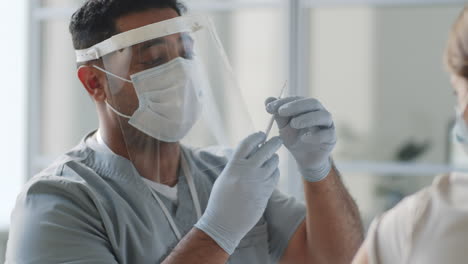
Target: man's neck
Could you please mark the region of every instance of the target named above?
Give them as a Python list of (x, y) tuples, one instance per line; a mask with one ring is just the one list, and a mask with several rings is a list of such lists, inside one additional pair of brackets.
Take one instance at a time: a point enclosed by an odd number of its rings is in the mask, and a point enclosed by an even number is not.
[(141, 176), (149, 180), (173, 187), (178, 183), (178, 171), (180, 163), (180, 143), (170, 143), (162, 142), (140, 133), (137, 133), (138, 137), (137, 143), (130, 141), (137, 141), (133, 139), (128, 139), (126, 140), (122, 133), (115, 134), (109, 133), (104, 129), (100, 129), (101, 137), (104, 143), (117, 155), (124, 157), (131, 161)]
[(159, 143), (157, 147), (149, 151), (148, 150), (137, 153), (134, 160), (132, 162), (136, 168), (143, 177), (152, 181), (172, 187), (177, 184), (180, 164), (180, 145), (177, 143)]

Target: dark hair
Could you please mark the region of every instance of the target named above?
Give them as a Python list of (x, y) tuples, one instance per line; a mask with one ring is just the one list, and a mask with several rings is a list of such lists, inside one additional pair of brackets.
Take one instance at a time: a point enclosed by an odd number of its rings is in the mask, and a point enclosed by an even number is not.
[(73, 45), (75, 49), (86, 49), (113, 36), (118, 33), (116, 28), (115, 21), (119, 18), (126, 15), (143, 11), (153, 8), (172, 8), (180, 15), (186, 10), (185, 6), (177, 0), (88, 0), (71, 16), (71, 21), (69, 26), (69, 30), (72, 36)]

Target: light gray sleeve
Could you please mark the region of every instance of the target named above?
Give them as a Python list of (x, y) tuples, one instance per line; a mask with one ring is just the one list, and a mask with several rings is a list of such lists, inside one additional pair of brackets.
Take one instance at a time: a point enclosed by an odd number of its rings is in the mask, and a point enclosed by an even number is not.
[(110, 246), (97, 210), (92, 200), (86, 193), (85, 188), (81, 188), (79, 184), (73, 184), (64, 181), (58, 177), (37, 181), (29, 184), (19, 196), (11, 218), (11, 227), (7, 246), (6, 263), (42, 263), (46, 264), (59, 263), (117, 263)]
[(268, 224), (269, 248), (271, 259), (274, 263), (279, 262), (293, 235), (299, 226), (304, 221), (306, 214), (306, 209), (304, 204), (296, 200), (295, 198), (287, 196), (276, 189), (269, 201), (265, 212), (266, 220)]

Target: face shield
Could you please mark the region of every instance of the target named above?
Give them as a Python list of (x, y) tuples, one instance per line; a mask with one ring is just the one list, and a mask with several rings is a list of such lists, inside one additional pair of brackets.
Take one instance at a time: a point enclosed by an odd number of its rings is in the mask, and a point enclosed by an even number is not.
[[(164, 178), (159, 171), (161, 167), (158, 163), (164, 155), (176, 155), (179, 145), (184, 150), (204, 149), (213, 146), (218, 146), (211, 149), (215, 154), (229, 158), (229, 149), (234, 148), (241, 139), (254, 131), (251, 120), (229, 63), (211, 21), (204, 16), (181, 16), (118, 34), (88, 49), (77, 51), (77, 62), (84, 62), (102, 58), (102, 66), (94, 66), (107, 74), (108, 87), (106, 103), (109, 109), (119, 116), (120, 128), (130, 160), (138, 171), (152, 171), (159, 182), (164, 183)], [(219, 160), (219, 164), (215, 163), (203, 168), (208, 170), (225, 165), (226, 161)]]

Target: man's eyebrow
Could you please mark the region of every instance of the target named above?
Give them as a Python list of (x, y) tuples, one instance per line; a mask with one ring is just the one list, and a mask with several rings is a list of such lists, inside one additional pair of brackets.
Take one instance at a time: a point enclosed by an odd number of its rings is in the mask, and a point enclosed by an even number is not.
[(141, 51), (142, 51), (151, 47), (157, 45), (165, 44), (166, 42), (167, 41), (163, 38), (155, 38), (157, 39), (150, 40), (143, 43), (137, 48)]

